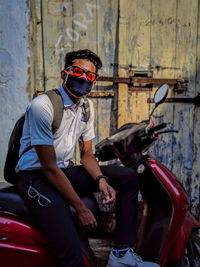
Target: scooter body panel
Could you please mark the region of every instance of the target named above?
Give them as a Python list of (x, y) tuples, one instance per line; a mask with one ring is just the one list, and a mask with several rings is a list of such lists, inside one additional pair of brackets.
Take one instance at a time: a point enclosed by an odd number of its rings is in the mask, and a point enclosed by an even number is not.
[[(8, 212), (4, 211), (0, 211), (0, 262), (3, 267), (18, 266), (19, 263), (21, 267), (40, 267), (38, 266), (44, 267), (46, 266), (51, 267), (55, 267), (59, 265), (59, 264), (50, 246), (42, 232), (37, 226), (30, 223), (21, 219), (18, 215)], [(82, 254), (86, 267), (92, 267), (94, 263), (85, 253)]]
[[(173, 260), (181, 258), (184, 254), (185, 249), (186, 245), (185, 242), (177, 242), (177, 238), (179, 237), (183, 222), (185, 218), (188, 207), (188, 200), (187, 195), (183, 187), (176, 177), (162, 164), (158, 161), (154, 159), (150, 158), (148, 162), (152, 169), (163, 185), (169, 193), (173, 204), (173, 211), (169, 228), (169, 232), (168, 232), (159, 262), (162, 266), (166, 266), (166, 264), (171, 258), (172, 252), (173, 254)], [(175, 242), (180, 247), (176, 250), (177, 256), (173, 251)]]
[(0, 211), (0, 243), (1, 265), (5, 267), (14, 266), (20, 263), (20, 267), (24, 267), (47, 266), (52, 267), (57, 265), (56, 260), (53, 256), (53, 254), (44, 236), (40, 230), (36, 227), (24, 221), (16, 215), (8, 212)]

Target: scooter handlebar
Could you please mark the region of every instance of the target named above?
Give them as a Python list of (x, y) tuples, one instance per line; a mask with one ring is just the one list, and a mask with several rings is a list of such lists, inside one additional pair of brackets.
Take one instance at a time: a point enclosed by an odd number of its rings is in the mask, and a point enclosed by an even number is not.
[(154, 126), (149, 129), (148, 128), (147, 134), (153, 134), (153, 133), (162, 129), (166, 127), (168, 125), (166, 123), (162, 123), (156, 126)]

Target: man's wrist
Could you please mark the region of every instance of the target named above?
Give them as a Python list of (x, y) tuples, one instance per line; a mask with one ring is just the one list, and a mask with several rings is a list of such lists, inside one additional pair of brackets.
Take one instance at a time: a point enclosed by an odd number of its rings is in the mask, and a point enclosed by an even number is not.
[(78, 212), (76, 213), (81, 213), (85, 211), (87, 208), (83, 202), (82, 201), (78, 203), (75, 204), (77, 205), (74, 205), (74, 209)]
[(100, 175), (96, 177), (96, 181), (98, 184), (101, 179), (105, 179), (108, 184), (108, 177), (104, 175)]

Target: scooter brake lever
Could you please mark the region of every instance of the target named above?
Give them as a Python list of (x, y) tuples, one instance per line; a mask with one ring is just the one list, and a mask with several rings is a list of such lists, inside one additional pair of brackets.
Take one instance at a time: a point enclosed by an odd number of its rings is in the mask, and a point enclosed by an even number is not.
[(149, 134), (149, 132), (152, 127), (151, 123), (149, 123), (147, 127), (145, 129), (145, 134)]
[(179, 131), (177, 130), (167, 130), (163, 131), (157, 132), (157, 135), (160, 134), (174, 132), (175, 133), (179, 133)]

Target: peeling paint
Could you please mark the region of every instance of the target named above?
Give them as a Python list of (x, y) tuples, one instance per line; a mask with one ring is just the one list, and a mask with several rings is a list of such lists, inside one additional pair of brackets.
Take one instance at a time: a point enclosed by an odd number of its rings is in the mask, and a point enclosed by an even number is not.
[(0, 55), (0, 86), (3, 85), (8, 84), (8, 81), (12, 78), (13, 74), (13, 64), (11, 56), (9, 52), (5, 49), (1, 48)]

